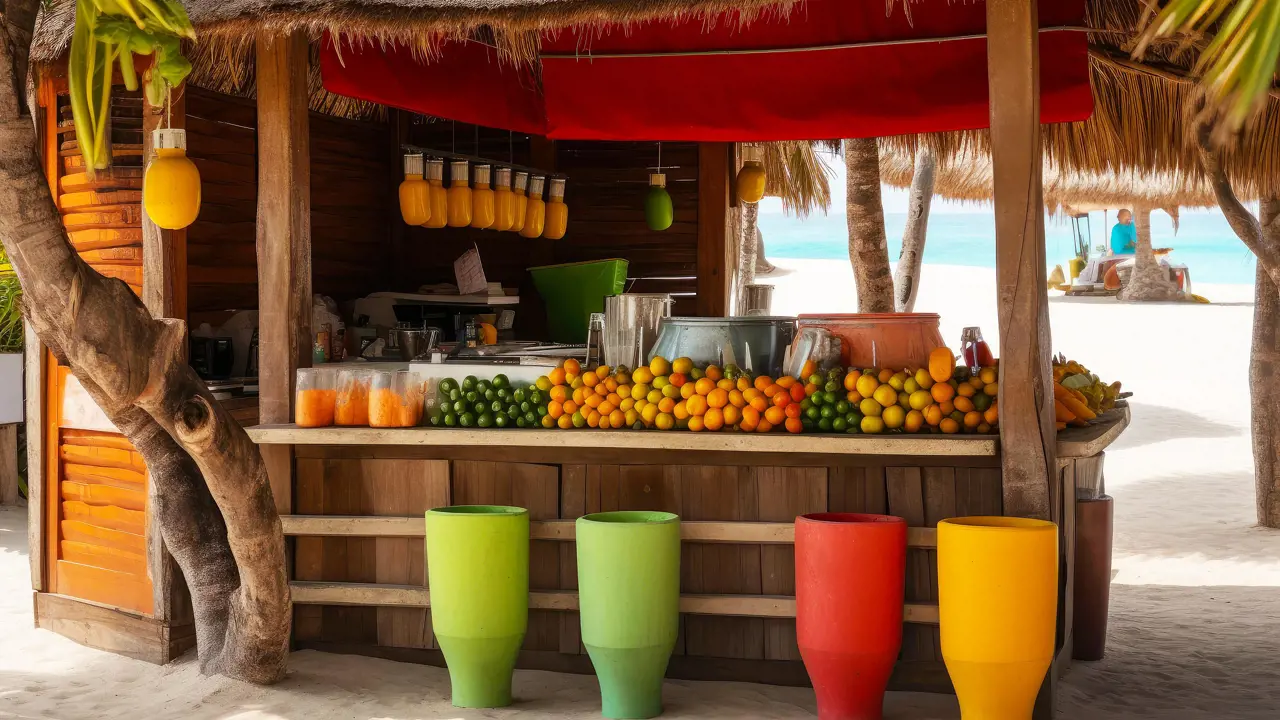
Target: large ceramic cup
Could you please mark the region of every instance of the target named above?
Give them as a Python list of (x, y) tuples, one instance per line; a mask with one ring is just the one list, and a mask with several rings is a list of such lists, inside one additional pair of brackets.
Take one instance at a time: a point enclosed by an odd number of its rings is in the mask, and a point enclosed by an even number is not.
[(666, 512), (624, 511), (593, 514), (579, 518), (576, 523), (577, 566), (582, 640), (594, 665), (601, 690), (603, 716), (613, 719), (652, 718), (662, 713), (662, 682), (677, 635), (679, 615), (680, 529), (678, 516)]
[(527, 627), (528, 611), (529, 521), (527, 509), (501, 506), (455, 506), (432, 509), (426, 513), (426, 542), (432, 623), (450, 674), (454, 706), (477, 709), (510, 705), (512, 674)]
[(963, 720), (1029, 720), (1040, 688), (1052, 661), (1055, 645), (1058, 579), (1058, 527), (1052, 522), (1009, 517), (970, 517), (949, 519), (938, 524), (938, 583), (942, 655), (957, 694)]
[(816, 693), (820, 720), (881, 720), (883, 696), (901, 646), (907, 540), (907, 527), (903, 518), (881, 515), (845, 513), (818, 513), (797, 517), (795, 525), (795, 562), (797, 638), (800, 652)]

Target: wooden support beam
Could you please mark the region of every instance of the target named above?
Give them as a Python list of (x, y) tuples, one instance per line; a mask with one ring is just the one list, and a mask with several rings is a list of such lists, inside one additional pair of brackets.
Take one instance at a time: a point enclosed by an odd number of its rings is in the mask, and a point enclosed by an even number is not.
[[(258, 166), (257, 252), (259, 289), (259, 356), (260, 422), (267, 423), (291, 421), (296, 369), (311, 365), (312, 343), (312, 305), (308, 80), (309, 47), (304, 33), (296, 33), (286, 36), (259, 35), (256, 40), (256, 59)], [(277, 506), (283, 514), (292, 508), (292, 451), (288, 446), (263, 452)]]
[[(155, 225), (146, 213), (144, 203), (142, 217), (143, 287), (142, 300), (153, 316), (185, 320), (187, 308), (186, 255), (186, 230), (164, 230)], [(185, 128), (185, 86), (173, 89), (172, 106), (166, 119), (166, 107), (151, 105), (143, 92), (143, 161), (144, 167), (152, 161), (154, 151), (151, 133), (158, 128)]]
[(705, 143), (699, 143), (698, 183), (697, 309), (699, 316), (724, 316), (729, 314), (731, 268), (734, 262), (732, 254), (733, 244), (730, 240), (729, 171), (729, 158), (732, 152), (732, 145), (728, 143)]
[[(338, 537), (395, 537), (418, 538), (425, 536), (425, 523), (422, 517), (326, 516), (286, 515), (281, 518), (285, 536)], [(794, 523), (778, 522), (681, 521), (681, 540), (687, 542), (772, 544), (794, 544)], [(574, 520), (530, 521), (530, 539), (541, 540), (573, 541), (576, 537)], [(937, 547), (937, 528), (914, 527), (908, 529), (908, 548), (932, 549)]]
[(0, 505), (17, 505), (19, 497), (17, 457), (17, 436), (18, 424), (0, 425)]
[(44, 571), (44, 499), (46, 416), (46, 374), (48, 370), (45, 360), (48, 354), (31, 325), (27, 324), (24, 332), (25, 378), (25, 417), (27, 425), (26, 449), (27, 453), (28, 523), (27, 531), (32, 589), (38, 592), (45, 590)]
[(1004, 515), (1045, 519), (1051, 518), (1050, 481), (1056, 468), (1051, 362), (1051, 344), (1045, 276), (1046, 258), (1043, 221), (1042, 158), (1039, 91), (1038, 6), (1025, 0), (987, 0), (989, 89), (995, 210), (1000, 362), (1000, 428)]
[[(420, 586), (358, 583), (308, 582), (295, 581), (290, 584), (292, 601), (296, 604), (367, 606), (430, 607), (430, 590)], [(680, 612), (689, 614), (752, 617), (793, 618), (796, 612), (795, 598), (791, 596), (682, 594), (680, 598)], [(529, 597), (529, 608), (535, 610), (574, 611), (579, 609), (577, 592), (571, 591), (532, 591)], [(907, 603), (904, 607), (904, 621), (919, 624), (935, 624), (939, 623), (937, 605)]]

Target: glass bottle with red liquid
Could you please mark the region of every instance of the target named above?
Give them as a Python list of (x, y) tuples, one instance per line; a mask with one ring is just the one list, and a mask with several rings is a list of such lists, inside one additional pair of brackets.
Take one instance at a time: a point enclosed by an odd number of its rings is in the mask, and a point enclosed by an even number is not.
[(972, 372), (981, 368), (990, 367), (995, 364), (994, 357), (990, 348), (983, 338), (982, 333), (978, 326), (963, 328), (961, 337), (962, 355), (965, 364)]

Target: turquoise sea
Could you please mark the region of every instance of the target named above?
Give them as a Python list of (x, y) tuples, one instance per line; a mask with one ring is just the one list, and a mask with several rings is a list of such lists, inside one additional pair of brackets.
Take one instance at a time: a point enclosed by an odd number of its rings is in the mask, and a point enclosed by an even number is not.
[[(1232, 231), (1220, 212), (1187, 211), (1182, 214), (1179, 230), (1175, 237), (1170, 217), (1161, 211), (1152, 214), (1153, 244), (1157, 247), (1174, 247), (1171, 261), (1188, 265), (1193, 282), (1244, 284), (1254, 284), (1255, 258)], [(766, 256), (776, 258), (847, 259), (847, 230), (844, 214), (816, 214), (802, 220), (778, 212), (761, 212), (758, 221), (765, 240)], [(929, 220), (924, 263), (994, 268), (994, 216), (988, 212), (934, 212)], [(1060, 216), (1045, 219), (1048, 265), (1065, 264), (1074, 255), (1070, 220)], [(891, 262), (898, 258), (906, 214), (886, 212), (886, 226)], [(1090, 213), (1092, 244), (1096, 246), (1109, 236), (1110, 225), (1116, 220), (1114, 212), (1108, 214), (1105, 229), (1103, 212)]]

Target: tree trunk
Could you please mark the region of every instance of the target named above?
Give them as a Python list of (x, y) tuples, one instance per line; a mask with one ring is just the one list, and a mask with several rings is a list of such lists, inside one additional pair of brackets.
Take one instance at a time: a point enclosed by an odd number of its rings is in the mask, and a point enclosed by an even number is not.
[(1280, 199), (1274, 191), (1259, 203), (1261, 222), (1239, 201), (1210, 140), (1211, 128), (1205, 123), (1198, 128), (1197, 138), (1201, 162), (1227, 221), (1238, 236), (1257, 258), (1254, 325), (1250, 358), (1251, 430), (1255, 469), (1255, 485), (1258, 522), (1265, 527), (1280, 528)]
[(758, 203), (741, 203), (741, 236), (739, 244), (739, 287), (737, 315), (744, 315), (747, 310), (747, 286), (754, 284), (757, 267), (758, 255), (757, 232), (758, 210)]
[(123, 282), (99, 275), (70, 246), (38, 159), (33, 119), (24, 113), (17, 92), (14, 40), (30, 36), (30, 24), (15, 29), (18, 19), (34, 18), (36, 0), (15, 0), (5, 5), (5, 35), (0, 43), (0, 237), (24, 289), (24, 316), (37, 335), (73, 372), (112, 422), (132, 442), (147, 463), (151, 484), (150, 499), (165, 542), (183, 572), (192, 592), (201, 670), (259, 683), (276, 682), (284, 676), (291, 616), (281, 527), (258, 449), (185, 362), (186, 330), (182, 321), (153, 318)]
[(765, 245), (763, 234), (757, 223), (755, 232), (756, 252), (757, 261), (756, 259), (755, 273), (758, 275), (771, 273), (775, 271), (776, 267), (767, 260)]
[(1136, 205), (1133, 209), (1133, 217), (1136, 229), (1137, 238), (1134, 267), (1127, 283), (1121, 290), (1118, 297), (1123, 301), (1165, 301), (1181, 299), (1182, 294), (1177, 288), (1175, 283), (1169, 279), (1167, 269), (1158, 262), (1154, 256), (1150, 228), (1150, 207)]
[(845, 139), (844, 146), (847, 175), (847, 207), (848, 247), (855, 280), (859, 313), (890, 313), (894, 311), (893, 279), (890, 272), (882, 203), (877, 139)]
[(908, 202), (908, 214), (904, 231), (900, 256), (894, 277), (895, 303), (897, 312), (909, 313), (914, 311), (926, 239), (926, 233), (935, 181), (936, 159), (931, 149), (922, 142), (917, 149), (914, 172)]

